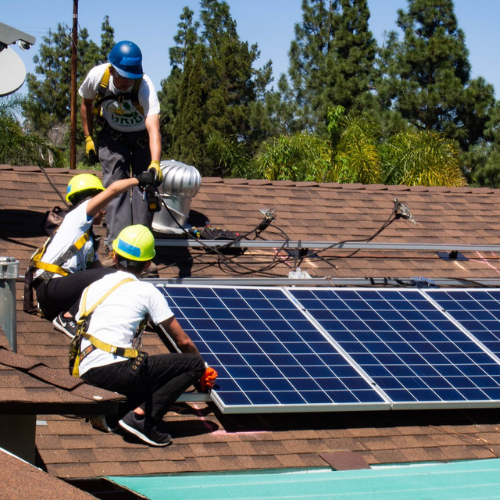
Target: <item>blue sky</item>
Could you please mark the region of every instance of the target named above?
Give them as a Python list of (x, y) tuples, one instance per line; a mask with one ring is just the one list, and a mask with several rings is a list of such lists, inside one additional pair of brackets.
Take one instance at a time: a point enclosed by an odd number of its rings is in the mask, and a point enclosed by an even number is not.
[[(141, 2), (129, 0), (79, 0), (79, 25), (88, 29), (91, 38), (99, 44), (101, 23), (105, 14), (109, 15), (111, 24), (115, 29), (115, 41), (127, 39), (135, 42), (142, 48), (145, 70), (159, 90), (161, 79), (168, 76), (170, 69), (167, 50), (174, 45), (173, 39), (183, 7), (187, 6), (197, 13), (199, 8), (199, 0), (146, 0)], [(228, 0), (233, 18), (237, 21), (240, 38), (252, 44), (257, 43), (262, 54), (257, 67), (272, 59), (275, 80), (288, 69), (288, 53), (291, 41), (294, 37), (294, 25), (301, 20), (301, 0)], [(500, 0), (455, 0), (455, 11), (460, 27), (465, 33), (473, 77), (481, 76), (496, 87), (496, 99), (500, 98)], [(38, 43), (29, 51), (19, 51), (18, 46), (14, 48), (25, 64), (28, 71), (34, 71), (32, 60), (44, 36), (50, 29), (55, 30), (59, 22), (72, 26), (73, 0), (3, 0), (0, 21), (35, 36)], [(406, 8), (407, 0), (367, 0), (371, 13), (370, 28), (378, 43), (382, 41), (384, 32), (396, 29), (397, 8)]]

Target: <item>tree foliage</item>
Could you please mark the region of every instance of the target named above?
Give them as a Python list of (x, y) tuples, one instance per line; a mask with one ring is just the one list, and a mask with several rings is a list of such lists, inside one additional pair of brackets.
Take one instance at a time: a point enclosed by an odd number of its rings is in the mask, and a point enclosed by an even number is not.
[(398, 10), (397, 24), (405, 36), (401, 42), (394, 32), (389, 37), (384, 56), (387, 72), (385, 76), (386, 84), (380, 88), (384, 100), (391, 102), (404, 119), (421, 130), (443, 132), (448, 138), (458, 140), (463, 150), (476, 143), (482, 137), (489, 107), (494, 103), (493, 88), (481, 78), (474, 80), (470, 79), (470, 67), (464, 33), (459, 29), (452, 0), (408, 0), (408, 11)]
[(20, 121), (20, 114), (22, 105), (25, 99), (16, 97), (12, 98), (0, 98), (0, 163), (15, 165), (39, 165), (45, 167), (62, 167), (63, 163), (62, 156), (59, 150), (55, 147), (47, 140), (35, 134), (27, 133), (23, 130)]
[[(49, 30), (39, 47), (38, 53), (34, 56), (35, 72), (27, 74), (27, 82), (30, 99), (29, 105), (25, 106), (24, 113), (26, 120), (26, 125), (31, 130), (46, 136), (52, 128), (65, 126), (63, 124), (69, 120), (71, 108), (71, 56), (72, 36), (70, 26), (59, 24), (54, 32)], [(109, 22), (107, 15), (102, 24), (101, 47), (89, 39), (88, 31), (84, 28), (80, 29), (78, 35), (77, 85), (79, 86), (88, 72), (91, 68), (106, 61), (109, 50), (114, 44), (114, 31)]]
[(290, 135), (285, 135), (265, 141), (256, 156), (256, 161), (261, 177), (272, 180), (313, 181), (322, 182), (330, 167), (330, 161), (331, 151), (326, 141), (308, 132), (303, 132)]
[(224, 0), (201, 0), (200, 21), (194, 21), (194, 13), (185, 7), (175, 40), (178, 45), (170, 50), (171, 74), (168, 79), (162, 81), (161, 104), (167, 108), (162, 111), (168, 115), (170, 122), (165, 128), (164, 149), (180, 160), (196, 165), (204, 175), (224, 175), (233, 168), (228, 164), (225, 168), (223, 159), (206, 153), (209, 137), (222, 134), (228, 137), (235, 137), (250, 147), (256, 147), (261, 135), (261, 129), (251, 125), (251, 105), (257, 101), (265, 101), (266, 87), (271, 78), (271, 64), (267, 63), (260, 69), (255, 69), (254, 64), (261, 55), (256, 44), (251, 46), (239, 39), (236, 22), (231, 16), (229, 6)]
[(431, 131), (410, 131), (394, 135), (380, 147), (383, 166), (383, 180), (385, 184), (459, 187), (467, 185), (466, 181), (460, 168), (458, 150), (454, 143), (446, 138), (441, 134)]
[(325, 134), (328, 108), (334, 105), (341, 105), (347, 109), (360, 109), (374, 103), (371, 91), (375, 77), (375, 57), (377, 50), (376, 42), (368, 28), (369, 10), (366, 0), (302, 0), (303, 22), (295, 26), (295, 40), (291, 43), (289, 74), (295, 96), (298, 116), (303, 129)]

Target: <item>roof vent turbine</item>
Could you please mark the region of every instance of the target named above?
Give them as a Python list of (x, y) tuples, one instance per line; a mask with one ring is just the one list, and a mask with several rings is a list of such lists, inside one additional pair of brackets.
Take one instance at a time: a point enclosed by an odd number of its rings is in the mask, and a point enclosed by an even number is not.
[(191, 225), (187, 223), (189, 216), (191, 201), (198, 192), (201, 186), (201, 176), (199, 172), (195, 167), (173, 160), (163, 161), (160, 164), (164, 179), (162, 184), (158, 189), (163, 202), (168, 206), (169, 210), (162, 205), (161, 211), (156, 213), (153, 220), (152, 227), (157, 232), (169, 234), (181, 234), (185, 231), (190, 229)]

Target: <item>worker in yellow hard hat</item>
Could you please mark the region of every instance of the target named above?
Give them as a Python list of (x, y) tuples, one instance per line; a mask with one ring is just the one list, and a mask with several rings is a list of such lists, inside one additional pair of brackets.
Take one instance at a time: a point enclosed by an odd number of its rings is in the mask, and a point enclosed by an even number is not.
[(34, 278), (32, 285), (36, 291), (38, 304), (43, 316), (53, 321), (55, 328), (69, 335), (67, 322), (72, 320), (69, 316), (64, 319), (64, 314), (80, 297), (82, 292), (89, 284), (115, 270), (103, 268), (96, 253), (97, 247), (92, 228), (94, 224), (100, 224), (106, 212), (106, 207), (110, 200), (134, 186), (145, 186), (155, 182), (153, 173), (145, 172), (136, 177), (117, 181), (105, 189), (99, 178), (91, 174), (80, 174), (73, 177), (67, 187), (66, 199), (71, 205), (71, 209), (64, 218), (63, 222), (42, 247), (35, 252), (30, 263)]
[[(197, 384), (203, 390), (211, 389), (218, 374), (206, 365), (195, 345), (175, 318), (163, 295), (153, 284), (138, 279), (142, 271), (148, 267), (155, 254), (155, 242), (151, 231), (143, 225), (132, 225), (122, 230), (113, 242), (114, 258), (117, 271), (91, 284), (83, 293), (76, 316), (79, 328), (73, 344), (78, 344), (70, 363), (70, 371), (75, 376), (79, 376), (92, 385), (125, 395), (128, 401), (114, 422), (108, 417), (93, 424), (102, 430), (109, 431), (118, 426), (152, 446), (167, 446), (172, 439), (164, 429), (162, 420), (168, 409), (190, 385)], [(180, 353), (149, 356), (140, 350), (143, 329), (148, 319), (163, 329), (176, 345)]]

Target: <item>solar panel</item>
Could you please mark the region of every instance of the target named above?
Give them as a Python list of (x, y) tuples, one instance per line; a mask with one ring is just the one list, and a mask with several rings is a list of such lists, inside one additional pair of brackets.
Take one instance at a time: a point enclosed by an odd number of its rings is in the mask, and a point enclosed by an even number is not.
[(425, 292), (432, 299), (448, 314), (461, 325), (497, 357), (500, 357), (500, 291), (495, 289), (471, 290), (468, 289), (464, 290), (439, 290)]
[(330, 335), (394, 402), (393, 409), (418, 408), (500, 405), (500, 365), (476, 343), (417, 290), (406, 290), (304, 289), (287, 289), (326, 333)]
[(390, 409), (390, 404), (371, 385), (334, 346), (330, 339), (324, 336), (284, 293), (281, 289), (237, 287), (191, 287), (158, 285), (182, 327), (195, 343), (205, 361), (219, 372), (217, 384), (212, 393), (212, 398), (223, 412), (230, 413), (354, 410)]

